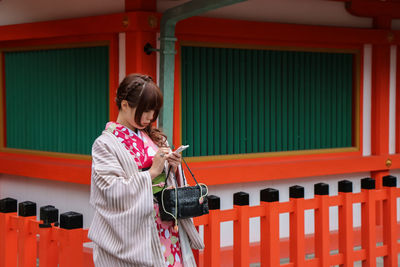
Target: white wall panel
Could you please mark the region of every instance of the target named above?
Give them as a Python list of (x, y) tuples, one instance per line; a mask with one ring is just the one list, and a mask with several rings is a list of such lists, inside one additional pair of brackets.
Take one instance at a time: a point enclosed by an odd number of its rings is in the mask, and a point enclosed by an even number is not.
[(59, 214), (70, 211), (78, 212), (84, 214), (83, 218), (84, 228), (89, 228), (94, 212), (89, 203), (90, 185), (85, 185), (48, 180), (17, 176), (13, 176), (4, 174), (0, 174), (0, 199), (8, 197), (15, 198), (18, 202), (29, 201), (34, 201), (37, 205), (37, 212), (39, 215), (39, 210), (41, 206), (49, 205), (53, 205), (59, 210)]
[(363, 127), (362, 131), (363, 137), (363, 156), (367, 156), (371, 155), (371, 82), (372, 60), (372, 46), (368, 44), (369, 45), (364, 45), (364, 53), (363, 58), (364, 56), (363, 77), (363, 113), (362, 117), (363, 121)]
[[(339, 26), (364, 27), (371, 27), (372, 23), (372, 19), (353, 16), (346, 11), (344, 2), (313, 0), (251, 0), (225, 7), (211, 11), (200, 16), (217, 17), (231, 19), (237, 19), (255, 21), (262, 21), (288, 23)], [(159, 12), (163, 12), (167, 9), (189, 1), (186, 0), (171, 1), (165, 0), (158, 0), (157, 7)]]
[(398, 20), (392, 20), (392, 29), (396, 30), (400, 30), (400, 19), (396, 19)]
[(0, 3), (0, 25), (6, 25), (33, 22), (83, 17), (106, 14), (124, 12), (124, 0), (104, 0), (100, 1), (94, 0), (86, 0), (82, 1), (78, 0), (34, 0), (36, 1), (28, 0), (2, 0)]

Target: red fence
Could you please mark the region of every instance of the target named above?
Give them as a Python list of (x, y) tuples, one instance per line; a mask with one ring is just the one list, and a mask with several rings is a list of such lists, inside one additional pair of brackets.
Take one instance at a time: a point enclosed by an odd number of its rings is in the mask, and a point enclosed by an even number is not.
[(19, 209), (17, 215), (17, 202), (15, 199), (7, 198), (0, 201), (0, 267), (37, 267), (37, 259), (39, 259), (40, 267), (52, 267), (54, 266), (67, 267), (93, 266), (92, 257), (83, 247), (83, 243), (91, 241), (87, 237), (87, 230), (82, 229), (82, 225), (83, 219), (82, 214), (71, 212), (64, 213), (60, 215), (60, 227), (58, 227), (58, 210), (51, 206), (45, 206), (40, 209), (40, 217), (41, 221), (37, 221), (36, 212), (36, 204), (29, 201), (19, 203)]
[[(368, 178), (361, 179), (361, 193), (353, 193), (352, 182), (344, 180), (339, 182), (339, 195), (329, 197), (329, 186), (323, 183), (315, 184), (314, 199), (304, 199), (304, 188), (299, 186), (290, 187), (290, 202), (279, 202), (279, 191), (269, 188), (260, 191), (260, 206), (249, 206), (249, 194), (242, 192), (234, 194), (234, 208), (229, 210), (220, 210), (220, 199), (215, 196), (209, 196), (210, 214), (194, 219), (197, 226), (204, 225), (204, 238), (206, 246), (203, 253), (195, 253), (200, 266), (248, 266), (252, 262), (261, 262), (261, 266), (330, 266), (334, 265), (353, 266), (355, 261), (363, 261), (363, 266), (376, 266), (376, 257), (384, 257), (384, 266), (398, 266), (399, 236), (397, 217), (397, 199), (400, 195), (400, 189), (396, 187), (396, 178), (392, 176), (385, 176), (382, 181), (383, 189), (375, 189), (375, 180)], [(42, 207), (40, 217), (42, 221), (36, 221), (36, 205), (31, 202), (23, 202), (19, 204), (18, 216), (16, 212), (16, 200), (3, 198), (0, 202), (0, 267), (7, 267), (22, 266), (36, 266), (37, 256), (41, 266), (93, 266), (91, 256), (83, 246), (83, 242), (90, 242), (87, 238), (87, 230), (82, 229), (82, 215), (73, 212), (60, 214), (60, 227), (53, 225), (58, 216), (58, 210), (51, 206)], [(232, 253), (220, 248), (220, 236), (221, 222), (233, 221), (234, 244)], [(249, 218), (260, 217), (260, 242), (256, 244), (249, 243)], [(290, 237), (284, 240), (279, 238), (279, 217), (280, 213), (289, 213)], [(304, 228), (305, 210), (315, 210), (315, 235), (305, 235)], [(329, 232), (329, 207), (338, 206), (339, 224), (339, 231)], [(361, 228), (353, 228), (353, 203), (361, 203)], [(383, 220), (377, 220), (377, 207), (382, 207)], [(289, 263), (281, 264), (281, 258), (289, 258)], [(314, 254), (313, 258), (306, 259), (306, 254)], [(337, 254), (331, 254), (332, 250), (338, 250)], [(361, 246), (360, 250), (353, 250), (357, 246)]]

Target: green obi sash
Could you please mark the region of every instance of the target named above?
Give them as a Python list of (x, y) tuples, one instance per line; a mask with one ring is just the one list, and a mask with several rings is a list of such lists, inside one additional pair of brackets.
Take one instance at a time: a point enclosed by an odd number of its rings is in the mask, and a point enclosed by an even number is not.
[(161, 174), (156, 177), (152, 180), (152, 188), (153, 194), (155, 194), (161, 191), (164, 187), (166, 179), (166, 175), (165, 172), (162, 172)]

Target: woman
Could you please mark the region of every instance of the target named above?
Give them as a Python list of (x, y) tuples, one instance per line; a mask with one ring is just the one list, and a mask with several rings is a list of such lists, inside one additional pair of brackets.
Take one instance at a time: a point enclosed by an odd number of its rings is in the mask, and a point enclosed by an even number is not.
[[(116, 103), (119, 109), (119, 114), (116, 122), (109, 122), (102, 134), (95, 141), (92, 148), (92, 165), (91, 194), (90, 201), (95, 210), (93, 221), (89, 230), (89, 237), (94, 243), (93, 258), (96, 267), (141, 266), (196, 266), (191, 248), (198, 249), (205, 247), (199, 236), (191, 219), (179, 220), (177, 225), (173, 222), (162, 222), (159, 217), (157, 201), (153, 194), (161, 190), (164, 185), (166, 174), (171, 167), (171, 175), (176, 174), (179, 186), (184, 186), (186, 182), (180, 165), (182, 157), (177, 153), (172, 153), (167, 144), (165, 135), (159, 130), (151, 126), (157, 117), (163, 102), (162, 93), (149, 76), (138, 74), (130, 74), (122, 81), (117, 91)], [(172, 183), (172, 177), (166, 180), (168, 186)]]

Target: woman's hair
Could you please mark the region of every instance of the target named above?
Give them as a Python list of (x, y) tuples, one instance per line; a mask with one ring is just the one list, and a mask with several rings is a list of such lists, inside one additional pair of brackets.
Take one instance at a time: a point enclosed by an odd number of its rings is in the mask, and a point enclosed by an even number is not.
[(160, 110), (163, 104), (163, 98), (162, 93), (158, 86), (155, 84), (150, 76), (135, 73), (127, 75), (118, 87), (116, 98), (116, 103), (120, 111), (121, 109), (121, 104), (122, 100), (126, 100), (131, 108), (136, 108), (135, 117), (135, 122), (141, 126), (141, 118), (143, 113), (154, 110), (154, 116), (149, 125), (144, 130), (155, 143), (159, 146), (166, 146), (166, 135), (161, 130), (152, 127), (152, 123), (157, 119)]

